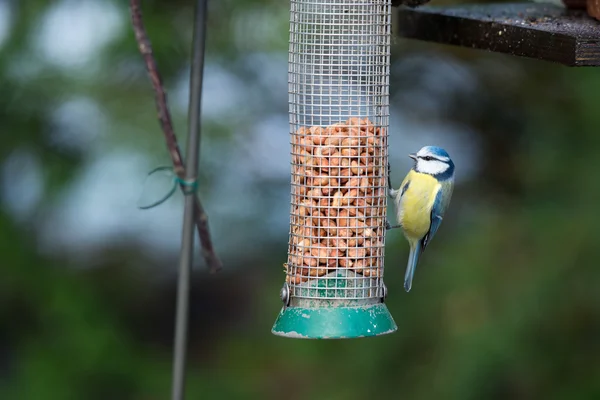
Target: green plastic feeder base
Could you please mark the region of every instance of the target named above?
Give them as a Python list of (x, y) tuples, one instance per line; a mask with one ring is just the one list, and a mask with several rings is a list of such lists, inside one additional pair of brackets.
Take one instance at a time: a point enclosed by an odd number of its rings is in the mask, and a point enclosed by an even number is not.
[(389, 311), (384, 303), (350, 307), (331, 307), (309, 308), (291, 306), (282, 308), (272, 330), (273, 334), (290, 338), (319, 339), (334, 339), (357, 338), (382, 335), (395, 332), (397, 327)]

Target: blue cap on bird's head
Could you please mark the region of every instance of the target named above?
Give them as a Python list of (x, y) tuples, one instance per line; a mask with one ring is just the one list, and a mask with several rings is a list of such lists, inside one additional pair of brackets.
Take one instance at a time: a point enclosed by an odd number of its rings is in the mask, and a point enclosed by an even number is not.
[(445, 161), (449, 161), (450, 157), (448, 153), (443, 148), (436, 146), (423, 146), (417, 153), (412, 153), (408, 156), (416, 160), (418, 158), (424, 158), (428, 156), (432, 156), (435, 158), (440, 159)]
[(449, 153), (448, 155), (447, 151), (440, 147), (436, 146), (424, 146), (418, 153), (429, 154), (436, 155), (437, 156), (450, 158)]

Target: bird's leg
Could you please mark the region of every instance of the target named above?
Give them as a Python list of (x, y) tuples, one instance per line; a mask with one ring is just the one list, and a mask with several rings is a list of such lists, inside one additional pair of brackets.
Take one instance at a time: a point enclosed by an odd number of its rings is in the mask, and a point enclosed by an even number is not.
[(399, 224), (397, 225), (391, 225), (387, 219), (386, 220), (386, 230), (397, 229), (395, 228), (400, 228), (403, 226)]
[[(394, 200), (397, 193), (397, 191), (393, 189), (391, 181), (390, 173), (391, 169), (389, 161), (388, 161), (387, 165), (387, 169), (388, 191), (388, 196)], [(401, 227), (401, 225), (394, 225), (392, 226), (386, 217), (385, 225), (387, 230), (395, 229)]]
[(390, 175), (391, 173), (391, 167), (389, 161), (388, 161), (387, 165), (387, 169), (388, 187), (391, 191), (392, 188), (391, 179)]
[(387, 171), (388, 189), (388, 193), (389, 197), (394, 198), (396, 193), (396, 190), (393, 189), (391, 181), (390, 173), (391, 169), (389, 161), (388, 160), (387, 167)]

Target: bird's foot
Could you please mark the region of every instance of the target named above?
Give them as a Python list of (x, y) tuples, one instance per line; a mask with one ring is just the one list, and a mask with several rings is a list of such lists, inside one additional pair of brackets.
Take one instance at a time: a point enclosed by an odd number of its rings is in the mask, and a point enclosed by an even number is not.
[(395, 228), (400, 228), (401, 226), (400, 224), (396, 225), (391, 225), (386, 219), (385, 228), (386, 226), (386, 230), (397, 229)]

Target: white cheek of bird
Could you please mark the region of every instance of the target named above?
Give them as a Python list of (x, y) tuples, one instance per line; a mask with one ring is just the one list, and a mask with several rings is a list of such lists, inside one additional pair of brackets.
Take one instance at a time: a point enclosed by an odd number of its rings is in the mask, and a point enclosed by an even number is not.
[(416, 171), (428, 174), (433, 175), (439, 174), (445, 172), (449, 167), (447, 163), (441, 161), (435, 160), (427, 161), (423, 160), (419, 160), (416, 167)]

